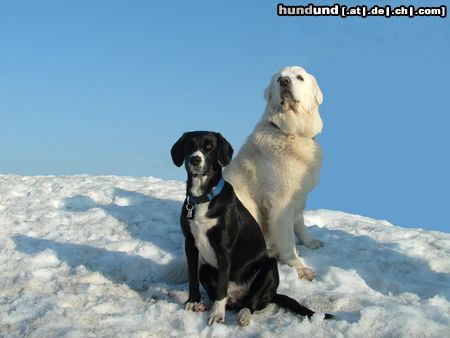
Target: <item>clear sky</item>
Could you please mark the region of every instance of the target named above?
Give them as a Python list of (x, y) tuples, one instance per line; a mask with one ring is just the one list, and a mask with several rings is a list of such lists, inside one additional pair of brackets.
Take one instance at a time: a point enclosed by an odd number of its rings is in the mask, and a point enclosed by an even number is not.
[[(316, 76), (324, 94), (321, 112), (325, 127), (318, 139), (323, 147), (324, 159), (320, 185), (310, 196), (307, 209), (329, 208), (387, 220), (397, 225), (446, 231), (450, 231), (449, 208), (450, 82), (450, 18), (386, 18), (276, 17), (276, 1), (85, 1), (4, 1), (0, 3), (0, 173), (28, 175), (105, 174), (161, 177), (165, 179), (184, 179), (184, 171), (173, 166), (169, 153), (171, 146), (184, 130), (219, 130), (238, 150), (264, 111), (263, 92), (272, 74), (286, 65), (300, 65)], [(389, 1), (389, 5), (444, 5), (446, 0), (425, 1)], [(346, 0), (345, 4), (376, 4), (373, 0), (357, 3)], [(285, 4), (303, 4), (290, 1)]]

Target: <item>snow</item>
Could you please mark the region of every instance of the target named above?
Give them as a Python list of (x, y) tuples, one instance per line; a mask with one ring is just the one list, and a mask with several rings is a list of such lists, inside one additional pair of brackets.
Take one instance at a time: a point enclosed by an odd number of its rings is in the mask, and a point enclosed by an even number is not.
[(294, 269), (280, 265), (280, 290), (316, 311), (336, 314), (337, 320), (325, 321), (322, 314), (317, 314), (310, 320), (296, 316), (274, 305), (254, 315), (249, 327), (241, 328), (236, 325), (234, 313), (227, 311), (225, 324), (206, 325), (207, 313), (185, 312), (183, 303), (187, 298), (187, 283), (173, 284), (164, 282), (161, 271), (183, 254), (183, 239), (178, 222), (185, 186), (183, 182), (165, 181), (150, 177), (87, 176), (39, 177), (25, 177), (13, 175), (0, 175), (0, 337), (199, 337), (271, 337), (275, 335), (286, 337), (450, 337), (450, 235), (445, 233), (397, 227), (387, 222), (330, 210), (307, 211), (305, 216), (310, 234), (326, 244), (323, 248), (313, 251), (298, 245), (306, 264), (316, 270), (317, 278), (312, 282), (299, 280)]

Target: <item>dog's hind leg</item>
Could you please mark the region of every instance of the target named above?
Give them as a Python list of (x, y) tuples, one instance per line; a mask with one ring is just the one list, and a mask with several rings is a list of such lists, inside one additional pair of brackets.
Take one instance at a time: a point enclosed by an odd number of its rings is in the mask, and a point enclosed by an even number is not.
[(267, 259), (256, 273), (250, 285), (247, 293), (239, 303), (241, 304), (241, 308), (237, 316), (237, 321), (240, 326), (245, 326), (249, 324), (251, 319), (251, 314), (255, 311), (263, 309), (269, 305), (269, 304), (275, 296), (279, 283), (279, 276), (276, 258), (267, 258)]
[[(285, 295), (278, 294), (277, 291), (279, 284), (279, 276), (277, 262), (275, 258), (268, 258), (262, 265), (260, 269), (256, 274), (251, 284), (250, 284), (248, 293), (241, 302), (242, 307), (238, 314), (237, 319), (239, 325), (244, 326), (249, 324), (251, 317), (251, 315), (254, 311), (263, 309), (269, 305), (269, 303), (274, 303), (288, 309), (293, 312), (300, 315), (311, 317), (314, 313), (313, 311), (303, 306), (293, 299)], [(325, 319), (332, 319), (335, 317), (325, 313)]]

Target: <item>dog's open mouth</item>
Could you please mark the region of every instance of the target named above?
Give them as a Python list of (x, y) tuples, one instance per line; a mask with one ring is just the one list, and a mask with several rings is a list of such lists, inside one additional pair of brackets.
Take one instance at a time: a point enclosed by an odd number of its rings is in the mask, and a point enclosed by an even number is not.
[(292, 93), (288, 90), (287, 89), (283, 89), (282, 91), (281, 89), (281, 97), (284, 98), (289, 99), (287, 98), (293, 99)]

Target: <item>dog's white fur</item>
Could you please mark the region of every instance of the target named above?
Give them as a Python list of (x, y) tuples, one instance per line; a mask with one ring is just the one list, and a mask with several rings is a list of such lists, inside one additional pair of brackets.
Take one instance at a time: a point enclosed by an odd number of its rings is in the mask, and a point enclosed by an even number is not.
[[(217, 225), (217, 219), (213, 218), (205, 217), (209, 206), (209, 202), (205, 203), (196, 205), (195, 210), (195, 218), (189, 221), (192, 234), (195, 240), (196, 245), (199, 252), (199, 258), (203, 261), (217, 268), (218, 267), (218, 263), (216, 255), (210, 243), (207, 233), (213, 226)], [(197, 179), (194, 179), (194, 183)]]
[(212, 325), (214, 323), (223, 323), (225, 318), (225, 314), (227, 299), (227, 297), (222, 298), (224, 299), (219, 300), (215, 300), (210, 311), (208, 318), (208, 325)]
[[(296, 268), (299, 277), (310, 279), (314, 277), (313, 271), (304, 266), (296, 250), (294, 232), (305, 246), (316, 249), (321, 246), (321, 242), (311, 239), (305, 231), (303, 215), (307, 194), (318, 184), (322, 155), (320, 146), (314, 137), (321, 132), (323, 126), (319, 111), (319, 106), (324, 98), (315, 78), (300, 67), (285, 67), (273, 76), (264, 94), (267, 104), (263, 117), (229, 166), (225, 169), (224, 176), (233, 186), (238, 197), (258, 222), (263, 231), (270, 254), (281, 262)], [(290, 77), (289, 93), (285, 92), (279, 81), (280, 77)]]

